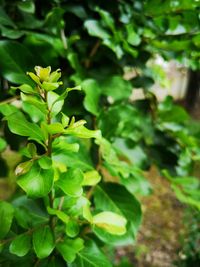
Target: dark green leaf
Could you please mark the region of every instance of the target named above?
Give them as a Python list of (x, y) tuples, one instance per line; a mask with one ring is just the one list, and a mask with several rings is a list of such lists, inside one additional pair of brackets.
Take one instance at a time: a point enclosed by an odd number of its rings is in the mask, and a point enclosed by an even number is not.
[(126, 218), (128, 222), (127, 225), (127, 230), (128, 232), (131, 236), (135, 237), (136, 234), (141, 222), (141, 208), (139, 203), (135, 197), (126, 190), (123, 186), (116, 184), (110, 183), (108, 183), (102, 186), (103, 187), (97, 186), (96, 188), (94, 198), (95, 196), (95, 202), (96, 208), (101, 210), (104, 211), (112, 211), (122, 215)]
[(5, 117), (8, 122), (8, 124), (10, 131), (16, 134), (29, 137), (29, 139), (35, 140), (39, 142), (40, 144), (44, 139), (44, 137), (42, 132), (39, 126), (26, 120), (25, 116), (20, 112), (19, 111)]
[(100, 88), (98, 84), (95, 80), (91, 79), (86, 79), (88, 80), (84, 80), (82, 84), (83, 91), (84, 91), (86, 95), (84, 101), (84, 106), (86, 110), (97, 116), (98, 116), (99, 112), (99, 102), (100, 92)]
[(0, 201), (0, 239), (4, 238), (9, 231), (12, 223), (12, 221), (14, 214), (14, 209), (12, 205), (6, 202), (2, 201)]
[(52, 231), (49, 226), (42, 226), (33, 232), (33, 247), (36, 254), (39, 259), (45, 258), (49, 256), (53, 250), (55, 246), (55, 244), (54, 239)]
[(8, 41), (2, 40), (4, 41), (0, 41), (0, 71), (3, 76), (9, 81), (15, 83), (25, 83), (32, 84), (32, 83), (29, 78), (25, 74), (27, 70), (35, 65), (34, 63), (35, 61), (33, 56), (27, 48), (21, 44), (17, 42), (12, 41)]
[(99, 21), (95, 20), (86, 20), (84, 24), (84, 25), (86, 28), (89, 34), (93, 36), (98, 37), (102, 39), (106, 39), (110, 37), (110, 36), (106, 30), (102, 27)]
[(70, 263), (74, 261), (78, 252), (82, 250), (84, 247), (84, 243), (83, 239), (79, 238), (73, 239), (68, 239), (66, 238), (63, 243), (58, 243), (56, 247), (63, 257), (66, 262)]
[(89, 241), (85, 244), (85, 248), (79, 252), (78, 251), (77, 257), (75, 261), (72, 265), (71, 267), (101, 267), (99, 266), (106, 267), (112, 267), (112, 265), (109, 261), (105, 256), (105, 255), (97, 246), (94, 242), (90, 241)]
[(16, 237), (13, 241), (12, 241), (10, 245), (9, 250), (11, 253), (16, 255), (20, 257), (22, 257), (26, 255), (29, 251), (31, 247), (31, 238), (30, 234), (22, 234), (17, 236)]

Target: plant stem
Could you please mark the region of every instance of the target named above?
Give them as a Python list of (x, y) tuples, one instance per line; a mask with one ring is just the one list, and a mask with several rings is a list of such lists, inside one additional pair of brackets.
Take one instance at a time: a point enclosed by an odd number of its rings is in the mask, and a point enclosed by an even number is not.
[[(48, 134), (47, 147), (47, 156), (51, 157), (52, 151), (52, 142), (53, 140), (51, 134)], [(49, 204), (50, 208), (53, 208), (54, 199), (52, 190), (51, 190), (48, 195), (49, 200)], [(50, 226), (52, 230), (52, 232), (55, 226), (54, 216), (50, 215)], [(51, 123), (51, 111), (48, 107), (47, 120), (47, 124), (50, 125)], [(44, 99), (47, 104), (47, 93), (45, 90), (44, 95)]]

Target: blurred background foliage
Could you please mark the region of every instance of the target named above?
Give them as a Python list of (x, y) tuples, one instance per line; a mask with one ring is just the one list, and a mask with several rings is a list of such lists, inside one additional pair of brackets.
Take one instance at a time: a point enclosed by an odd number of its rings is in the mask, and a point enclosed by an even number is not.
[[(183, 241), (184, 261), (180, 262), (178, 266), (198, 266), (200, 259), (199, 253), (196, 248), (199, 243), (199, 229), (198, 225), (200, 205), (199, 178), (194, 175), (194, 167), (198, 164), (200, 157), (200, 129), (199, 122), (192, 119), (184, 108), (174, 102), (170, 96), (160, 103), (150, 89), (157, 80), (169, 87), (161, 66), (148, 63), (159, 55), (166, 61), (173, 59), (186, 68), (192, 79), (188, 79), (188, 91), (186, 95), (185, 104), (194, 104), (199, 88), (200, 50), (200, 1), (196, 0), (118, 0), (103, 1), (97, 0), (54, 0), (50, 1), (44, 0), (7, 1), (0, 0), (0, 77), (1, 89), (0, 100), (4, 103), (13, 101), (17, 104), (18, 92), (9, 90), (10, 86), (22, 83), (31, 83), (25, 72), (33, 70), (35, 65), (46, 66), (51, 65), (52, 69), (61, 68), (65, 86), (82, 85), (83, 91), (77, 94), (72, 93), (64, 108), (67, 115), (75, 114), (79, 118), (85, 118), (88, 122), (90, 128), (100, 128), (105, 138), (105, 144), (101, 144), (103, 152), (103, 159), (99, 168), (106, 181), (119, 181), (127, 188), (130, 193), (140, 196), (146, 196), (152, 192), (153, 188), (145, 177), (143, 172), (149, 170), (152, 165), (157, 166), (161, 173), (168, 181), (180, 202), (190, 206), (190, 213), (195, 222), (187, 223), (188, 231), (188, 241)], [(1, 198), (9, 198), (15, 190), (13, 169), (20, 160), (24, 139), (11, 135), (3, 122), (1, 126), (0, 149), (2, 153), (0, 160), (1, 172)], [(77, 165), (83, 160), (93, 161), (93, 165), (98, 164), (97, 146), (93, 144), (89, 155), (83, 148), (79, 158), (73, 158)], [(142, 88), (144, 98), (137, 100), (131, 97), (133, 92)], [(40, 113), (35, 108), (35, 121), (39, 121)], [(27, 110), (34, 107), (28, 105), (21, 108)], [(120, 266), (129, 266), (126, 259)]]

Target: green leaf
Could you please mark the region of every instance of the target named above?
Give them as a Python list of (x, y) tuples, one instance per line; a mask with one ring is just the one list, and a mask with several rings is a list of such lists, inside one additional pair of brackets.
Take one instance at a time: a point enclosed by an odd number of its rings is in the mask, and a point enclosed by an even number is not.
[(96, 9), (97, 13), (98, 11), (105, 25), (110, 28), (114, 33), (115, 30), (115, 25), (113, 17), (112, 18), (111, 13), (108, 12), (97, 7)]
[(15, 25), (11, 19), (7, 14), (3, 8), (4, 7), (0, 7), (0, 25), (11, 26), (11, 27), (15, 27)]
[(49, 134), (55, 134), (64, 132), (64, 128), (62, 124), (57, 122), (49, 124), (43, 124)]
[(122, 216), (118, 214), (109, 211), (105, 211), (95, 215), (93, 218), (93, 224), (100, 228), (104, 229), (106, 231), (111, 234), (117, 235), (121, 235), (125, 234), (126, 230), (126, 226), (127, 220)]
[(69, 216), (64, 212), (60, 210), (56, 210), (49, 207), (47, 207), (47, 210), (50, 215), (55, 215), (62, 221), (67, 224), (69, 221)]
[(9, 231), (11, 226), (14, 214), (14, 209), (12, 205), (6, 202), (2, 201), (0, 201), (0, 239), (4, 238)]
[(27, 84), (22, 84), (24, 85), (14, 87), (12, 86), (11, 85), (11, 90), (17, 90), (18, 89), (24, 93), (31, 94), (37, 94), (37, 91), (29, 85)]
[(47, 113), (47, 107), (45, 103), (40, 100), (36, 97), (30, 96), (23, 93), (21, 93), (21, 98), (23, 102), (26, 102), (34, 106), (38, 109), (44, 114), (46, 115)]
[(39, 158), (38, 162), (39, 166), (43, 169), (50, 169), (52, 166), (52, 159), (50, 157), (46, 156), (43, 156)]
[(61, 75), (61, 71), (62, 70), (58, 69), (57, 70), (51, 73), (48, 80), (49, 82), (53, 82), (53, 83), (58, 81), (60, 79)]
[(43, 89), (47, 91), (51, 91), (56, 90), (61, 84), (62, 86), (62, 82), (48, 82), (44, 81), (41, 86), (42, 88)]
[(141, 38), (140, 37), (134, 30), (133, 24), (128, 24), (126, 27), (128, 37), (127, 39), (128, 43), (134, 46), (138, 46), (141, 42)]
[(15, 170), (15, 174), (16, 176), (24, 174), (28, 172), (31, 168), (33, 164), (33, 162), (34, 161), (30, 160), (19, 164), (16, 168)]
[(77, 257), (75, 261), (72, 265), (72, 267), (101, 267), (99, 266), (106, 267), (112, 267), (112, 265), (109, 261), (105, 256), (105, 253), (102, 252), (93, 241), (89, 241), (85, 244), (85, 248), (79, 252), (77, 253)]
[(76, 169), (70, 168), (66, 173), (62, 173), (59, 179), (56, 183), (57, 186), (66, 194), (70, 196), (75, 197), (81, 196), (83, 191), (82, 187), (83, 175), (82, 171), (80, 169)]
[(18, 3), (18, 5), (17, 5), (20, 10), (27, 13), (33, 14), (35, 11), (35, 5), (33, 1), (29, 0), (25, 1), (23, 1)]
[(29, 152), (31, 157), (35, 157), (37, 154), (37, 149), (34, 143), (28, 143), (27, 147), (28, 151)]
[(52, 231), (49, 226), (43, 226), (33, 232), (33, 247), (36, 254), (39, 259), (45, 258), (49, 256), (53, 250), (55, 246), (54, 238), (53, 235)]
[(79, 238), (73, 239), (69, 239), (65, 238), (64, 242), (57, 244), (57, 246), (56, 246), (58, 250), (61, 254), (66, 262), (70, 263), (74, 261), (76, 257), (76, 254), (84, 248), (84, 243), (83, 239)]
[(20, 112), (19, 111), (5, 117), (8, 123), (8, 126), (11, 132), (22, 136), (26, 136), (30, 138), (29, 139), (35, 140), (40, 143), (44, 140), (44, 137), (42, 132), (39, 126), (26, 120), (25, 116)]
[(74, 221), (72, 219), (67, 223), (66, 228), (66, 233), (69, 237), (73, 238), (77, 236), (79, 232), (79, 226), (78, 222)]
[(116, 184), (111, 183), (107, 183), (101, 187), (97, 185), (94, 196), (95, 204), (96, 208), (101, 210), (104, 211), (111, 211), (121, 215), (125, 217), (128, 223), (127, 224), (127, 230), (130, 235), (134, 237), (135, 237), (136, 234), (139, 227), (141, 223), (141, 208), (139, 203), (135, 197), (126, 190), (123, 186)]
[(95, 139), (101, 138), (101, 131), (99, 130), (90, 130), (85, 127), (82, 124), (81, 126), (73, 128), (67, 128), (64, 132), (64, 134), (67, 134), (75, 136), (82, 138), (97, 138)]
[(86, 79), (88, 80), (84, 80), (82, 84), (81, 83), (84, 92), (85, 92), (86, 95), (84, 99), (84, 106), (86, 110), (97, 116), (98, 116), (99, 112), (99, 99), (101, 90), (96, 80), (92, 79)]
[(86, 20), (84, 24), (85, 27), (90, 35), (93, 36), (98, 37), (102, 39), (108, 39), (110, 36), (106, 30), (102, 27), (99, 21), (95, 20), (91, 20), (93, 19), (89, 20)]
[(75, 90), (81, 91), (79, 90), (81, 90), (81, 86), (75, 86), (77, 87), (67, 88), (66, 88), (62, 94), (56, 99), (55, 100), (53, 103), (53, 105), (59, 101), (64, 101), (67, 96), (68, 96), (68, 92)]
[(22, 235), (18, 235), (11, 243), (9, 247), (9, 249), (10, 253), (14, 254), (20, 257), (22, 257), (26, 255), (29, 251), (31, 247), (31, 238), (30, 234), (20, 234)]
[(111, 76), (103, 81), (101, 85), (102, 89), (102, 92), (107, 96), (108, 96), (112, 97), (114, 101), (130, 98), (129, 97), (132, 91), (132, 86), (130, 82), (125, 80), (120, 76)]
[(0, 136), (0, 152), (4, 150), (5, 149), (7, 145), (6, 141), (2, 138)]
[(93, 186), (100, 182), (101, 178), (100, 174), (95, 170), (90, 170), (92, 171), (85, 172), (84, 175), (84, 179), (82, 183), (83, 186)]
[(1, 33), (2, 36), (5, 37), (6, 37), (10, 39), (17, 39), (23, 36), (25, 33), (24, 31), (16, 30), (17, 29), (12, 29), (5, 27), (2, 25), (0, 25)]
[(30, 79), (25, 75), (26, 70), (33, 67), (35, 62), (34, 56), (31, 53), (26, 47), (18, 42), (3, 40), (4, 41), (0, 41), (0, 72), (3, 76), (5, 78), (9, 81), (13, 83), (16, 83), (21, 84), (26, 83), (32, 85), (32, 83)]
[(37, 198), (46, 196), (51, 190), (53, 185), (53, 182), (54, 172), (52, 168), (45, 170), (40, 167), (37, 163), (34, 163), (28, 173), (21, 175), (17, 181), (18, 185), (26, 192), (29, 197)]
[(63, 112), (62, 114), (62, 119), (61, 117), (62, 124), (64, 128), (68, 126), (69, 122), (69, 120), (70, 120), (68, 116), (66, 116)]
[(55, 116), (62, 110), (63, 103), (64, 105), (64, 101), (63, 99), (59, 99), (60, 97), (59, 95), (52, 91), (49, 91), (47, 95), (47, 100), (48, 106), (51, 111), (51, 113), (54, 117)]

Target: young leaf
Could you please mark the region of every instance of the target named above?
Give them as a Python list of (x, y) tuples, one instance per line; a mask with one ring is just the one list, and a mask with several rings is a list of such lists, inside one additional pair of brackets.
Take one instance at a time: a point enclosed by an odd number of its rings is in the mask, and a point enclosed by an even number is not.
[(64, 100), (63, 99), (59, 99), (60, 97), (59, 95), (52, 91), (49, 91), (47, 95), (47, 100), (48, 106), (51, 111), (52, 115), (55, 116), (62, 110), (62, 107), (64, 103)]
[(12, 205), (4, 201), (1, 201), (0, 204), (0, 239), (4, 238), (9, 231), (12, 223), (12, 221), (14, 214), (14, 209)]
[(118, 214), (109, 211), (105, 211), (95, 215), (93, 218), (93, 224), (100, 228), (101, 228), (110, 233), (116, 235), (121, 235), (125, 234), (126, 230), (126, 226), (127, 220), (122, 216)]
[(73, 197), (77, 197), (82, 195), (83, 190), (81, 184), (83, 180), (83, 174), (81, 170), (80, 169), (76, 169), (70, 168), (66, 173), (62, 173), (60, 178), (59, 179), (56, 183), (57, 186), (66, 194)]
[(58, 123), (47, 124), (43, 124), (45, 128), (46, 127), (47, 132), (51, 134), (55, 134), (64, 132), (64, 128), (62, 124), (57, 122)]
[(46, 196), (51, 190), (52, 189), (54, 173), (52, 168), (45, 170), (40, 167), (37, 163), (34, 163), (29, 172), (20, 176), (17, 182), (20, 187), (26, 192), (29, 197), (37, 198)]
[(101, 180), (101, 176), (99, 174), (96, 170), (92, 170), (92, 171), (85, 172), (84, 175), (84, 179), (82, 183), (83, 186), (93, 186), (97, 184)]
[(23, 234), (19, 235), (12, 241), (10, 245), (9, 250), (11, 253), (16, 255), (20, 257), (22, 257), (26, 255), (29, 251), (31, 247), (31, 236), (28, 234)]
[(60, 210), (56, 210), (49, 207), (47, 207), (47, 210), (50, 215), (54, 215), (56, 216), (62, 221), (67, 224), (69, 221), (69, 216), (64, 212)]
[(37, 149), (34, 143), (28, 143), (27, 148), (29, 152), (31, 157), (35, 157), (37, 154)]
[(49, 79), (50, 74), (51, 70), (51, 67), (49, 66), (45, 68), (38, 66), (37, 66), (33, 69), (35, 69), (36, 74), (39, 78), (41, 81), (48, 81)]
[(61, 75), (61, 71), (62, 70), (58, 69), (57, 70), (51, 73), (48, 80), (49, 82), (53, 82), (53, 83), (58, 81), (60, 79)]
[(38, 228), (38, 229), (33, 232), (33, 247), (36, 254), (39, 259), (45, 258), (49, 256), (53, 250), (55, 246), (55, 244), (53, 234), (49, 226), (46, 225), (46, 226)]
[(71, 263), (75, 260), (76, 256), (76, 254), (84, 248), (84, 243), (83, 239), (79, 238), (73, 239), (67, 239), (67, 238), (63, 241), (65, 242), (60, 243), (56, 246), (58, 250), (61, 254), (66, 262)]
[(51, 82), (48, 82), (44, 81), (41, 86), (41, 88), (45, 90), (46, 91), (51, 91), (56, 90), (61, 84), (62, 86), (62, 82), (53, 82), (55, 83)]
[(68, 126), (69, 122), (69, 117), (67, 116), (63, 113), (62, 114), (62, 119), (61, 117), (62, 124), (64, 128)]
[(98, 139), (101, 138), (101, 131), (99, 130), (90, 130), (85, 127), (82, 124), (81, 126), (73, 128), (69, 128), (64, 131), (64, 134), (67, 134), (75, 136), (82, 138), (94, 138)]

